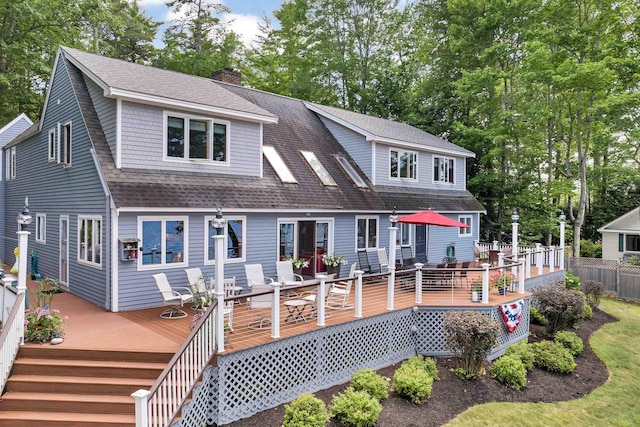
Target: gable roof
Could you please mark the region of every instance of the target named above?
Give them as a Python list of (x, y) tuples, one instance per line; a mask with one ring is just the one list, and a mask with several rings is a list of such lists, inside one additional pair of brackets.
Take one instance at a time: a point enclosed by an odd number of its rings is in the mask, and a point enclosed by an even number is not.
[[(640, 232), (640, 207), (638, 207), (624, 214), (605, 225), (597, 229), (598, 232), (630, 232), (628, 231), (636, 232)], [(633, 219), (634, 215), (636, 219), (635, 227), (626, 227), (620, 225), (630, 219)]]
[(305, 102), (308, 108), (322, 116), (341, 124), (362, 135), (369, 141), (378, 141), (393, 145), (423, 149), (444, 154), (453, 154), (468, 157), (475, 157), (474, 153), (441, 138), (404, 123), (388, 120), (334, 107), (325, 106), (309, 102)]
[(60, 50), (68, 60), (103, 89), (105, 96), (131, 100), (148, 104), (165, 105), (202, 111), (222, 116), (263, 123), (277, 123), (277, 117), (265, 110), (229, 92), (209, 79), (118, 60), (61, 46)]
[(6, 132), (15, 125), (19, 123), (20, 121), (24, 121), (27, 125), (24, 127), (28, 127), (33, 124), (33, 123), (25, 113), (22, 113), (16, 117), (10, 122), (1, 128), (0, 129), (0, 135)]

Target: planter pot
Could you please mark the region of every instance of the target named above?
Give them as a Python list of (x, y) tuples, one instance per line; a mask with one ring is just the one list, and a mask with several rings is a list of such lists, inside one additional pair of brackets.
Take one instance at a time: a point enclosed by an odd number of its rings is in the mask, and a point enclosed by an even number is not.
[(327, 271), (326, 272), (327, 274), (331, 274), (335, 273), (337, 275), (334, 277), (341, 277), (340, 274), (341, 265), (336, 265), (338, 266), (328, 266), (326, 267)]
[(505, 287), (503, 288), (499, 288), (498, 291), (499, 289), (499, 294), (502, 295), (506, 295), (507, 288)]
[(294, 273), (294, 274), (301, 275), (302, 275), (302, 268), (295, 268), (293, 269)]
[(480, 290), (478, 291), (472, 291), (471, 294), (471, 301), (474, 302), (481, 302), (482, 300), (482, 291)]

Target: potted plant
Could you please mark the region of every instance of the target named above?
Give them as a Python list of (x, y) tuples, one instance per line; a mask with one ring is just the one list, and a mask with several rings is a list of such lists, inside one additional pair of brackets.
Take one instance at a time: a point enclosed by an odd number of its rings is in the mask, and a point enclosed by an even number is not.
[(212, 302), (212, 298), (207, 291), (196, 284), (191, 284), (190, 286), (192, 297), (192, 309), (197, 312), (199, 310), (204, 312)]
[(327, 274), (331, 274), (335, 273), (336, 277), (340, 277), (340, 266), (346, 264), (346, 258), (342, 256), (334, 254), (324, 253), (322, 257), (323, 262), (327, 268)]
[(41, 343), (50, 341), (54, 344), (58, 344), (62, 342), (64, 334), (63, 327), (64, 322), (68, 317), (62, 317), (59, 310), (55, 309), (50, 309), (48, 302), (46, 305), (37, 308), (33, 310), (27, 309), (25, 312), (25, 328), (24, 335), (25, 341), (37, 342)]
[(284, 261), (291, 261), (294, 271), (294, 273), (300, 275), (302, 271), (302, 269), (308, 267), (309, 265), (309, 260), (307, 259), (296, 258), (290, 257), (286, 257), (285, 256)]
[(508, 287), (513, 281), (513, 275), (504, 271), (500, 269), (497, 273), (492, 276), (490, 280), (490, 287), (496, 287), (501, 295), (505, 295)]
[(481, 302), (482, 300), (482, 282), (477, 279), (473, 279), (470, 285), (471, 301), (474, 302)]

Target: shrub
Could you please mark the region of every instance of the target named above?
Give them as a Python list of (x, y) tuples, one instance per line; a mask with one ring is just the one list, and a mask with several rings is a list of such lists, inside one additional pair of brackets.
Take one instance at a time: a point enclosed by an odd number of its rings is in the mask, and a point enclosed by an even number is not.
[(356, 391), (350, 387), (347, 390), (333, 397), (330, 411), (332, 416), (336, 418), (341, 423), (349, 426), (360, 427), (373, 426), (377, 420), (382, 409), (380, 402), (374, 398), (365, 391)]
[(394, 391), (398, 394), (407, 398), (412, 402), (416, 404), (420, 404), (424, 400), (429, 398), (432, 390), (433, 378), (424, 368), (413, 362), (408, 359), (394, 372), (393, 381)]
[(567, 329), (577, 324), (583, 318), (584, 310), (585, 298), (581, 292), (577, 290), (571, 290), (556, 286), (537, 288), (533, 293), (533, 304), (546, 319), (545, 334), (548, 337), (553, 337), (557, 331)]
[(439, 380), (436, 362), (435, 358), (425, 358), (421, 356), (417, 355), (418, 356), (413, 356), (402, 363), (410, 365), (416, 369), (420, 369), (424, 370), (435, 380)]
[(496, 345), (499, 328), (499, 324), (488, 317), (473, 311), (450, 311), (444, 314), (443, 327), (446, 346), (459, 357), (462, 366), (458, 371), (459, 375), (468, 379), (476, 378), (483, 370), (483, 364), (489, 351)]
[(531, 323), (544, 326), (547, 322), (546, 318), (540, 312), (536, 307), (532, 306), (531, 305), (530, 312)]
[(568, 374), (572, 372), (576, 366), (574, 359), (569, 350), (561, 344), (546, 340), (540, 342), (531, 344), (534, 355), (534, 365), (540, 368), (553, 372)]
[(593, 310), (590, 304), (585, 304), (584, 307), (584, 319), (591, 319), (593, 316)]
[(494, 375), (498, 381), (518, 391), (525, 387), (527, 381), (526, 379), (527, 371), (523, 363), (516, 357), (505, 355), (494, 361), (490, 368), (490, 372)]
[(330, 418), (324, 402), (309, 393), (303, 393), (296, 399), (289, 404), (285, 406), (284, 419), (282, 427), (325, 427)]
[(515, 358), (521, 361), (526, 370), (527, 371), (531, 371), (533, 368), (534, 355), (530, 345), (525, 341), (520, 341), (519, 343), (511, 345), (506, 349), (505, 355)]
[(580, 257), (597, 258), (602, 258), (602, 243), (595, 243), (590, 240), (580, 240)]
[(586, 300), (592, 308), (598, 307), (600, 303), (601, 298), (604, 292), (604, 286), (600, 281), (589, 280), (585, 282), (583, 291), (586, 296)]
[(353, 389), (357, 391), (365, 391), (379, 401), (388, 397), (388, 383), (386, 379), (371, 369), (362, 369), (352, 374), (350, 384)]
[(555, 334), (554, 341), (557, 343), (559, 343), (569, 350), (571, 354), (575, 357), (582, 353), (584, 349), (584, 345), (583, 341), (575, 332), (567, 331), (560, 331)]
[(566, 277), (565, 281), (567, 290), (568, 289), (574, 289), (579, 290), (580, 288), (580, 281), (579, 277), (573, 274), (571, 269), (568, 269), (566, 273)]
[(66, 316), (62, 317), (59, 310), (55, 309), (49, 309), (48, 303), (45, 307), (38, 307), (33, 310), (28, 309), (25, 311), (24, 330), (24, 337), (25, 341), (38, 342), (46, 342), (56, 338), (61, 338), (64, 336), (63, 327), (64, 321), (69, 318)]

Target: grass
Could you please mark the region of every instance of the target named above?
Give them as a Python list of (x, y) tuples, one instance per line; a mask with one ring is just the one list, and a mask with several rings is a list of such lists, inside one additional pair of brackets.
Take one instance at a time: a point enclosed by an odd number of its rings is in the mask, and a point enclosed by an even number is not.
[(607, 299), (603, 299), (599, 308), (621, 320), (606, 325), (592, 335), (590, 344), (594, 351), (606, 365), (610, 375), (609, 381), (589, 395), (579, 399), (565, 402), (528, 404), (499, 402), (474, 406), (461, 414), (450, 422), (448, 426), (482, 426), (511, 425), (515, 423), (520, 426), (587, 426), (596, 425), (619, 426), (640, 426), (640, 413), (638, 409), (640, 393), (640, 305)]

